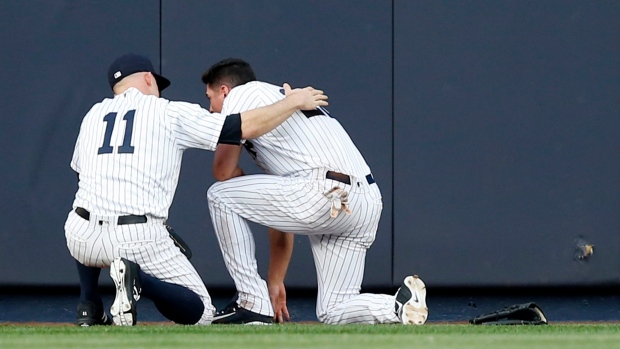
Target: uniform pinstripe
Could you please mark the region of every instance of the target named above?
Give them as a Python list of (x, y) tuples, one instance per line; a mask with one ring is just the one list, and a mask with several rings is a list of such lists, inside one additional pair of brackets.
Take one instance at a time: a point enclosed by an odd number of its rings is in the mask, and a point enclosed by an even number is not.
[[(241, 306), (264, 315), (273, 315), (267, 286), (258, 273), (254, 251), (254, 240), (248, 224), (251, 221), (286, 232), (309, 236), (316, 267), (318, 284), (317, 315), (320, 321), (327, 323), (398, 323), (399, 319), (394, 312), (394, 295), (360, 294), (366, 251), (374, 241), (382, 208), (381, 194), (377, 184), (369, 184), (365, 178), (371, 171), (364, 159), (340, 123), (326, 112), (309, 117), (298, 111), (280, 126), (259, 138), (246, 142), (246, 146), (258, 165), (266, 173), (238, 177), (214, 184), (208, 191), (209, 209), (226, 265), (237, 287)], [(236, 113), (273, 103), (283, 97), (279, 87), (261, 82), (251, 82), (232, 89), (224, 101), (222, 113)], [(335, 219), (330, 216), (331, 202), (324, 194), (336, 186), (348, 192), (350, 215), (341, 212)], [(327, 170), (351, 175), (351, 185), (325, 178)]]
[[(225, 119), (223, 115), (209, 113), (198, 105), (184, 102), (177, 102), (143, 94), (134, 87), (94, 105), (83, 119), (70, 166), (80, 175), (79, 185), (72, 208), (82, 207), (91, 213), (90, 220), (85, 220), (72, 210), (69, 214), (65, 226), (67, 245), (72, 256), (86, 266), (108, 267), (115, 257), (124, 257), (139, 264), (143, 271), (163, 281), (185, 286), (198, 294), (206, 307), (199, 324), (209, 324), (215, 311), (206, 288), (197, 271), (173, 243), (163, 223), (167, 217), (178, 182), (183, 151), (188, 148), (215, 149)], [(147, 215), (148, 222), (143, 224), (116, 225), (118, 215)]]

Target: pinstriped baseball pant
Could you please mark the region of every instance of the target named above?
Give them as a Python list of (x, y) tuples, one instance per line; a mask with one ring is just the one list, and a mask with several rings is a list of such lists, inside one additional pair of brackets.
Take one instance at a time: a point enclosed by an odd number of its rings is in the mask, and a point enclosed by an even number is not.
[[(360, 294), (364, 270), (366, 251), (374, 241), (382, 208), (381, 194), (377, 184), (368, 184), (364, 178), (353, 181), (351, 185), (325, 178), (325, 171), (314, 171), (307, 177), (284, 177), (260, 174), (238, 177), (214, 184), (207, 193), (211, 216), (226, 266), (234, 281), (239, 295), (239, 303), (249, 310), (265, 315), (274, 316), (266, 283), (259, 275), (255, 255), (255, 243), (248, 221), (290, 233), (308, 235), (314, 258), (318, 281), (317, 316), (321, 322), (333, 324), (364, 323), (372, 324), (400, 322), (394, 312), (394, 296), (381, 294)], [(347, 216), (343, 211), (335, 218), (330, 217), (331, 202), (322, 194), (337, 186), (349, 192), (349, 204), (352, 214)]]
[(183, 286), (198, 294), (204, 305), (205, 309), (201, 318), (197, 324), (207, 325), (211, 323), (215, 309), (212, 304), (210, 296), (200, 276), (193, 266), (174, 244), (169, 235), (161, 219), (149, 219), (148, 223), (138, 224), (116, 225), (116, 217), (101, 217), (91, 214), (90, 220), (86, 220), (71, 211), (65, 224), (65, 235), (70, 253), (76, 260), (87, 266), (107, 268), (116, 257), (122, 257), (139, 264), (142, 271), (162, 281)]

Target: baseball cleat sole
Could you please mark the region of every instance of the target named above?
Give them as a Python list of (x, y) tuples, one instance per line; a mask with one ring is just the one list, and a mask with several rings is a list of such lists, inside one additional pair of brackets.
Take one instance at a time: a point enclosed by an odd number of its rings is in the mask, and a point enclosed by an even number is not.
[(136, 324), (137, 317), (136, 308), (136, 303), (140, 296), (139, 294), (140, 290), (137, 279), (138, 265), (123, 258), (117, 258), (110, 264), (110, 275), (116, 287), (116, 296), (110, 310), (114, 323), (119, 326), (132, 326)]
[[(400, 312), (399, 317), (402, 323), (406, 325), (422, 325), (427, 321), (428, 315), (428, 308), (426, 302), (426, 288), (424, 282), (416, 275), (405, 277), (401, 287), (402, 293), (400, 290), (397, 296), (401, 296), (401, 302), (403, 301)], [(407, 300), (402, 299), (404, 294), (409, 296)]]

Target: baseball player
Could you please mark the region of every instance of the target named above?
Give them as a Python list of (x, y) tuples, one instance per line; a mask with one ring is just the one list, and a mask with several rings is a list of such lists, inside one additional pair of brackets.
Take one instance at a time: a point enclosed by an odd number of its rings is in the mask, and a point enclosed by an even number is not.
[[(181, 324), (210, 324), (215, 310), (206, 288), (198, 273), (169, 237), (165, 223), (178, 180), (183, 152), (188, 148), (215, 150), (218, 143), (239, 144), (242, 139), (257, 137), (273, 129), (298, 109), (327, 105), (326, 96), (310, 87), (292, 90), (286, 84), (287, 96), (283, 101), (263, 108), (227, 116), (211, 113), (196, 104), (160, 99), (160, 93), (171, 81), (155, 73), (150, 59), (141, 55), (127, 54), (116, 59), (109, 68), (108, 79), (115, 96), (94, 105), (84, 117), (76, 143), (71, 166), (79, 175), (78, 190), (65, 224), (65, 234), (70, 254), (79, 262), (78, 271), (81, 278), (93, 277), (96, 272), (89, 268), (110, 267), (110, 275), (116, 287), (116, 295), (110, 310), (114, 323), (118, 325), (134, 325), (136, 321), (136, 302), (143, 296), (151, 299), (164, 317)], [(80, 302), (96, 302), (97, 299), (84, 299)]]
[[(265, 174), (245, 175), (238, 163), (241, 147), (237, 145), (218, 145), (214, 160), (213, 173), (218, 182), (209, 188), (207, 195), (211, 217), (227, 268), (236, 285), (239, 299), (215, 314), (213, 323), (269, 323), (275, 315), (276, 321), (288, 320), (284, 279), (292, 251), (293, 241), (290, 234), (308, 235), (317, 271), (318, 293), (316, 311), (319, 321), (329, 324), (346, 324), (357, 323), (372, 324), (387, 323), (424, 324), (428, 315), (425, 284), (415, 275), (406, 277), (396, 295), (360, 293), (367, 250), (374, 241), (382, 208), (382, 196), (368, 165), (340, 123), (322, 107), (311, 110), (300, 110), (272, 131), (243, 144)], [(273, 103), (285, 97), (280, 87), (257, 81), (249, 64), (239, 59), (226, 59), (212, 66), (202, 76), (212, 112), (235, 113)], [(254, 251), (254, 241), (248, 220), (269, 227), (271, 251), (268, 284), (259, 276)]]

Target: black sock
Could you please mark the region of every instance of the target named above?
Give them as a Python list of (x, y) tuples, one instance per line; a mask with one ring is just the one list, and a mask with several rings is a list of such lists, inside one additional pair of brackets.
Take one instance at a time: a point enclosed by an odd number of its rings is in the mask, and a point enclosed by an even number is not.
[(80, 302), (83, 303), (92, 302), (99, 306), (103, 304), (101, 296), (99, 292), (98, 282), (101, 269), (97, 267), (89, 267), (82, 264), (76, 260), (76, 262), (80, 283)]
[(152, 300), (157, 308), (164, 317), (176, 323), (190, 325), (196, 324), (200, 319), (204, 311), (204, 305), (198, 294), (182, 286), (165, 282), (147, 274), (140, 270), (139, 274), (142, 290), (141, 295)]

